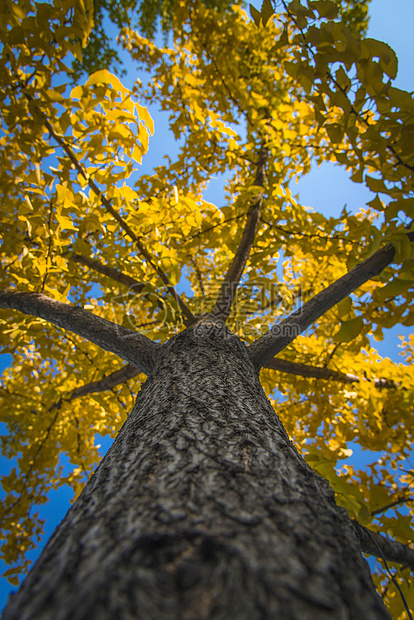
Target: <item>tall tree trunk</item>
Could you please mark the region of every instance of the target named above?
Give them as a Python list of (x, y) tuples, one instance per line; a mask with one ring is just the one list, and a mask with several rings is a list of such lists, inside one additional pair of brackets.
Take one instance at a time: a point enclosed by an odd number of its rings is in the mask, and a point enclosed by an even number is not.
[(96, 620), (114, 619), (165, 620), (253, 620), (257, 619), (304, 620), (376, 620), (390, 618), (374, 588), (348, 515), (335, 504), (333, 492), (326, 481), (313, 472), (294, 448), (263, 391), (245, 346), (234, 336), (218, 328), (199, 324), (174, 337), (161, 352), (159, 363), (139, 393), (135, 407), (109, 451), (60, 526), (56, 530), (37, 563), (4, 612), (4, 620)]

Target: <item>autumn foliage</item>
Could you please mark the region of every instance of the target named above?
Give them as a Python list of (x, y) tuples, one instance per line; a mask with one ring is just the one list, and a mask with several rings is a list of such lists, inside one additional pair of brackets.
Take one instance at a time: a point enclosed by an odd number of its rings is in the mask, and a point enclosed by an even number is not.
[[(292, 440), (313, 467), (330, 482), (340, 503), (356, 521), (407, 545), (413, 541), (413, 472), (405, 460), (413, 446), (414, 337), (403, 343), (401, 364), (379, 356), (374, 346), (394, 324), (413, 325), (414, 255), (409, 231), (414, 213), (413, 96), (392, 86), (398, 60), (389, 45), (369, 38), (360, 39), (338, 15), (338, 4), (329, 0), (283, 1), (276, 14), (270, 1), (249, 15), (237, 5), (221, 14), (199, 2), (176, 2), (172, 18), (174, 40), (161, 46), (126, 26), (119, 41), (138, 67), (148, 72), (148, 81), (127, 89), (118, 77), (103, 68), (72, 85), (70, 60), (80, 58), (93, 24), (91, 1), (44, 2), (1, 2), (0, 186), (1, 196), (1, 289), (41, 293), (55, 300), (83, 308), (162, 343), (201, 314), (222, 309), (229, 328), (249, 344), (386, 244), (394, 245), (394, 259), (379, 275), (366, 281), (302, 332), (261, 373), (262, 384)], [(0, 387), (2, 422), (7, 430), (1, 438), (2, 453), (16, 464), (2, 480), (4, 495), (0, 510), (5, 539), (1, 552), (13, 584), (28, 566), (25, 555), (36, 543), (43, 529), (35, 507), (47, 501), (48, 490), (68, 483), (77, 495), (99, 460), (97, 434), (115, 436), (129, 412), (144, 375), (131, 367), (123, 367), (118, 356), (37, 316), (3, 308), (0, 319), (2, 352), (13, 353), (13, 364), (4, 372)], [(335, 219), (302, 206), (295, 195), (295, 180), (308, 173), (312, 164), (330, 161), (345, 167), (354, 183), (365, 183), (373, 198), (355, 214), (345, 210)], [(180, 146), (178, 155), (144, 176), (139, 171), (155, 127), (145, 105), (155, 102), (170, 115), (170, 128)], [(401, 598), (386, 569), (378, 564), (375, 581), (394, 617), (408, 618)], [(391, 567), (409, 606), (414, 607), (410, 569), (396, 564)], [(354, 446), (381, 453), (362, 471), (347, 459)], [(211, 178), (225, 179), (223, 204), (212, 204), (203, 197)], [(235, 257), (243, 246), (244, 251), (237, 278)], [(61, 455), (70, 463), (63, 471)], [(229, 298), (222, 283), (228, 281)]]

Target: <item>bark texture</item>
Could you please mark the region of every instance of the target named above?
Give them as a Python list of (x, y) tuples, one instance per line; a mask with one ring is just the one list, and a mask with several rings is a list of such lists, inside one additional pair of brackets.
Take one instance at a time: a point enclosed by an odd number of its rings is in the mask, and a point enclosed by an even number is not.
[(401, 564), (414, 570), (414, 550), (408, 546), (386, 538), (386, 537), (363, 526), (356, 521), (353, 521), (356, 530), (360, 541), (361, 547), (365, 552), (380, 558), (384, 558), (387, 560)]
[(0, 292), (0, 308), (9, 308), (44, 319), (57, 326), (71, 331), (83, 337), (96, 344), (105, 350), (115, 353), (138, 368), (142, 372), (149, 374), (153, 367), (157, 351), (161, 346), (140, 333), (117, 324), (85, 310), (81, 307), (57, 301), (41, 293), (5, 290)]
[(201, 322), (172, 339), (160, 353), (158, 363), (140, 392), (134, 408), (113, 445), (54, 535), (19, 591), (10, 602), (3, 616), (4, 620), (111, 620), (115, 618), (147, 620), (252, 620), (259, 619), (302, 620), (378, 620), (390, 618), (372, 584), (369, 570), (361, 555), (357, 535), (345, 510), (336, 506), (330, 486), (307, 466), (288, 438), (263, 391), (244, 344), (221, 327)]

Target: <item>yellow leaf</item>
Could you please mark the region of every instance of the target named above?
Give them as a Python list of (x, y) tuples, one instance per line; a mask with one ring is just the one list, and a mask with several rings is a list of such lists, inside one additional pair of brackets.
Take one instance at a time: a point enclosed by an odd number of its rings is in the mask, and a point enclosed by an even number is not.
[(56, 216), (58, 222), (62, 230), (76, 230), (77, 228), (73, 223), (71, 219), (67, 217), (60, 214)]
[(133, 160), (140, 164), (142, 163), (142, 151), (139, 147), (135, 146), (133, 149), (131, 156)]
[(92, 74), (86, 82), (85, 86), (92, 86), (98, 84), (106, 84), (111, 85), (116, 91), (124, 94), (128, 92), (128, 89), (124, 87), (118, 77), (112, 74), (108, 70), (100, 70)]
[(154, 122), (147, 108), (142, 106), (136, 106), (140, 120), (144, 122), (146, 126), (152, 135), (154, 134)]
[(58, 204), (59, 203), (65, 207), (72, 206), (74, 197), (72, 192), (68, 187), (58, 184), (56, 187)]

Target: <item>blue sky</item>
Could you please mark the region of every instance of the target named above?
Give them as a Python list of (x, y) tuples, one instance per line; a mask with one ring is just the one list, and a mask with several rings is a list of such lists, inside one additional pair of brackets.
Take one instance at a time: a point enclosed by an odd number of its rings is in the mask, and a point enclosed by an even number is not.
[[(412, 26), (414, 22), (414, 0), (395, 0), (391, 3), (387, 0), (372, 0), (370, 11), (371, 18), (368, 36), (387, 42), (396, 52), (399, 59), (399, 70), (394, 86), (410, 91), (414, 91), (414, 72), (412, 66), (414, 55), (414, 39), (412, 35)], [(339, 213), (345, 204), (353, 211), (357, 210), (373, 197), (363, 185), (351, 182), (343, 169), (329, 163), (313, 170), (307, 177), (303, 178), (295, 188), (299, 194), (301, 202), (327, 214), (335, 216)], [(72, 494), (70, 489), (64, 487), (51, 493), (51, 501), (45, 506), (41, 507), (41, 516), (46, 519), (45, 533), (41, 547), (50, 536), (56, 526), (67, 512)], [(160, 157), (164, 154), (167, 145), (171, 153), (175, 146), (166, 144), (165, 136), (167, 127), (166, 115), (152, 112), (155, 122), (155, 135), (151, 142), (149, 152), (144, 161), (146, 169), (160, 163)], [(389, 331), (384, 341), (374, 344), (382, 355), (398, 361), (398, 333), (405, 334), (412, 330), (396, 327)], [(3, 577), (0, 581), (0, 609), (5, 605), (9, 593), (14, 589)], [(208, 194), (208, 199), (214, 201), (221, 193), (222, 183), (218, 179), (216, 185), (212, 184)], [(10, 355), (0, 356), (0, 371), (10, 363)], [(109, 446), (110, 440), (106, 437), (99, 440), (104, 452)], [(9, 470), (9, 465), (1, 458), (0, 467), (2, 473)], [(362, 454), (357, 458), (361, 466), (366, 460)], [(40, 547), (31, 557), (35, 558), (40, 551)], [(0, 574), (3, 569), (0, 562)]]

